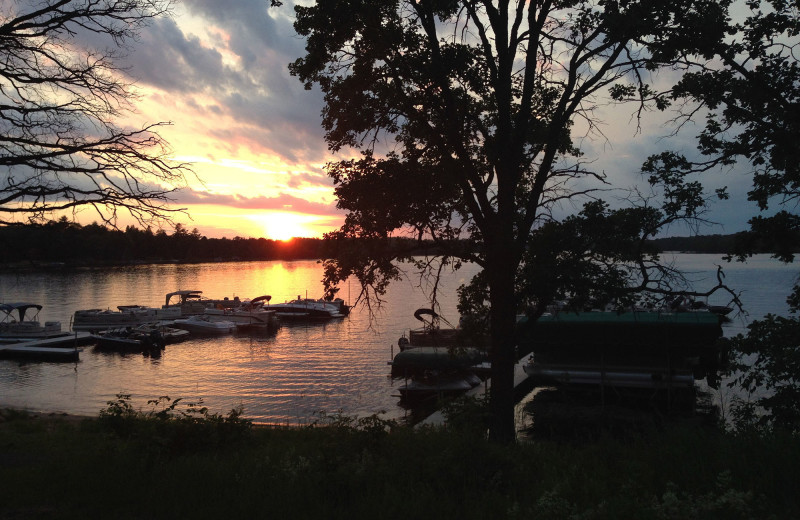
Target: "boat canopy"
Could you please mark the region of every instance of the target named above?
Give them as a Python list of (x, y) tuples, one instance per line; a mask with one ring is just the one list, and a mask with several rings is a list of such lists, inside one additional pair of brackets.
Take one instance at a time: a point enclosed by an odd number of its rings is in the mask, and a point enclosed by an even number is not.
[(670, 313), (648, 312), (594, 312), (572, 313), (561, 312), (557, 314), (540, 316), (534, 323), (524, 318), (518, 321), (518, 339), (523, 343), (530, 343), (535, 349), (570, 344), (596, 345), (601, 343), (616, 344), (624, 343), (639, 344), (676, 344), (713, 345), (722, 334), (719, 315), (709, 312), (680, 312)]
[(181, 303), (182, 303), (189, 299), (200, 299), (203, 291), (195, 290), (180, 290), (175, 292), (167, 293), (165, 301), (165, 305), (169, 305), (170, 301), (173, 296), (179, 296)]
[(42, 306), (37, 304), (20, 302), (16, 303), (0, 304), (0, 311), (4, 312), (10, 317), (14, 311), (18, 311), (19, 321), (24, 321), (26, 312), (31, 308), (35, 309), (37, 314), (42, 308)]

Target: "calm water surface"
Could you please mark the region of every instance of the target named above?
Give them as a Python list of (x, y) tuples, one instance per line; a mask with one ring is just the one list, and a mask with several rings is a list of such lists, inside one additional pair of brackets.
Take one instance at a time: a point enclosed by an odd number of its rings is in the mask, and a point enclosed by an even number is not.
[[(317, 324), (284, 324), (276, 334), (265, 338), (242, 335), (192, 340), (168, 346), (159, 359), (136, 354), (102, 353), (87, 345), (78, 363), (23, 362), (0, 359), (0, 405), (95, 416), (118, 393), (130, 393), (135, 406), (146, 408), (146, 400), (164, 395), (189, 400), (202, 399), (211, 411), (223, 413), (242, 405), (245, 416), (259, 423), (308, 423), (320, 412), (354, 415), (385, 411), (388, 417), (399, 418), (407, 414), (398, 404), (398, 382), (390, 380), (388, 362), (398, 337), (408, 328), (418, 326), (412, 315), (415, 309), (426, 306), (426, 289), (411, 270), (405, 280), (392, 284), (383, 306), (371, 319), (368, 310), (357, 308), (346, 319)], [(277, 303), (299, 296), (321, 297), (322, 267), (315, 261), (139, 266), (135, 267), (0, 274), (0, 302), (28, 301), (43, 304), (41, 320), (60, 320), (66, 329), (75, 310), (89, 308), (113, 308), (124, 304), (162, 305), (166, 293), (181, 289), (198, 289), (211, 298), (229, 297), (252, 298), (269, 293)], [(761, 255), (746, 264), (725, 264), (726, 282), (740, 290), (750, 318), (740, 317), (724, 327), (727, 336), (744, 330), (749, 319), (759, 318), (770, 312), (784, 314), (788, 311), (785, 299), (799, 271)], [(676, 255), (676, 264), (687, 270), (698, 288), (714, 285), (718, 255)], [(457, 323), (455, 288), (469, 280), (476, 269), (470, 266), (447, 275), (439, 291), (443, 317)], [(356, 298), (357, 286), (342, 285), (340, 294), (346, 301)], [(727, 298), (720, 294), (709, 303), (727, 303)]]

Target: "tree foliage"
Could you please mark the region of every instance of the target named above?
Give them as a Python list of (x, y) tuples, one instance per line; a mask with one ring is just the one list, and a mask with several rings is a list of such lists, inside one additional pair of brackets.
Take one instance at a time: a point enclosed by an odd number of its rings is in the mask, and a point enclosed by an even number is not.
[[(679, 156), (668, 166), (673, 175), (680, 175), (725, 166), (741, 170), (748, 169), (753, 181), (747, 198), (756, 203), (760, 213), (750, 219), (751, 233), (743, 234), (728, 257), (744, 261), (755, 252), (766, 250), (783, 262), (793, 262), (800, 230), (800, 219), (796, 210), (800, 195), (800, 76), (797, 52), (800, 48), (800, 14), (795, 3), (778, 0), (747, 0), (743, 15), (729, 24), (727, 38), (715, 45), (713, 61), (686, 64), (688, 71), (671, 92), (665, 93), (661, 104), (668, 104), (667, 100), (683, 103), (683, 120), (693, 117), (703, 109), (707, 113), (705, 125), (698, 137), (699, 160), (691, 161), (670, 151), (650, 159), (652, 163)], [(746, 335), (739, 335), (732, 342), (734, 385), (755, 398), (751, 401), (737, 403), (734, 409), (741, 426), (752, 420), (759, 427), (777, 427), (797, 432), (800, 427), (800, 409), (797, 404), (800, 393), (800, 322), (796, 314), (800, 304), (800, 284), (796, 284), (787, 300), (792, 316), (784, 317), (769, 315), (750, 324)]]
[(157, 131), (167, 123), (148, 124), (139, 128), (118, 125), (118, 121), (131, 111), (135, 97), (117, 62), (128, 45), (151, 19), (169, 14), (170, 0), (26, 0), (19, 2), (3, 2), (0, 14), (0, 208), (0, 223), (14, 223), (26, 219), (42, 223), (58, 211), (75, 211), (82, 207), (92, 207), (104, 222), (115, 223), (119, 210), (125, 210), (141, 223), (168, 218), (173, 209), (168, 208), (169, 194), (184, 181), (188, 168), (170, 161), (168, 145)]
[[(749, 168), (753, 183), (747, 197), (765, 214), (756, 216), (750, 222), (755, 235), (773, 243), (775, 256), (787, 262), (792, 258), (791, 252), (782, 247), (787, 238), (800, 235), (800, 222), (794, 212), (800, 196), (800, 143), (797, 138), (800, 133), (800, 68), (796, 54), (800, 46), (800, 17), (796, 5), (782, 0), (750, 0), (743, 6), (746, 10), (739, 18), (729, 22), (726, 28), (727, 38), (714, 43), (711, 60), (684, 62), (686, 72), (674, 88), (657, 96), (661, 107), (677, 102), (683, 111), (677, 122), (684, 122), (706, 111), (705, 125), (698, 137), (698, 149), (702, 158), (691, 162), (683, 154), (671, 151), (650, 158), (648, 164), (660, 163), (675, 175), (706, 171), (719, 167), (735, 167), (738, 172)], [(742, 259), (748, 254), (751, 243), (742, 243), (735, 252)], [(779, 212), (766, 212), (776, 207), (781, 208)]]
[(731, 404), (737, 428), (755, 427), (767, 430), (780, 429), (796, 434), (800, 432), (800, 341), (800, 321), (796, 316), (788, 317), (769, 315), (762, 320), (755, 321), (748, 326), (748, 334), (735, 337), (731, 345), (736, 357), (731, 368), (734, 376), (729, 385), (744, 390), (744, 395)]
[[(492, 437), (506, 441), (513, 436), (512, 394), (515, 315), (524, 303), (535, 301), (540, 305), (557, 293), (543, 278), (542, 267), (549, 264), (571, 269), (582, 264), (569, 261), (568, 253), (588, 244), (564, 240), (557, 227), (570, 232), (581, 226), (581, 220), (559, 223), (555, 212), (573, 198), (596, 195), (606, 176), (589, 168), (572, 136), (577, 127), (592, 134), (597, 122), (594, 108), (610, 90), (637, 94), (643, 104), (652, 97), (650, 72), (682, 63), (690, 54), (710, 57), (723, 33), (728, 2), (651, 0), (590, 2), (437, 0), (371, 2), (364, 0), (321, 0), (308, 7), (296, 7), (296, 31), (306, 38), (306, 54), (289, 67), (308, 88), (318, 84), (326, 98), (322, 121), (332, 151), (361, 151), (361, 157), (329, 164), (340, 208), (348, 211), (344, 226), (329, 236), (344, 244), (340, 256), (325, 267), (329, 285), (356, 274), (365, 289), (362, 296), (380, 295), (387, 283), (401, 274), (394, 260), (411, 257), (413, 250), (392, 247), (391, 236), (401, 231), (439, 243), (443, 264), (419, 260), (416, 267), (434, 272), (450, 262), (472, 261), (485, 269), (476, 282), (485, 286), (492, 344)], [(652, 234), (654, 225), (700, 216), (705, 198), (684, 176), (668, 177), (653, 171), (653, 182), (674, 204), (649, 212), (650, 196), (636, 198), (643, 213), (611, 213), (602, 205), (587, 206), (584, 217), (610, 218), (628, 224), (645, 215), (649, 220), (634, 229)], [(600, 263), (620, 255), (636, 256), (626, 238), (625, 251), (596, 253)], [(368, 237), (373, 245), (355, 251), (347, 246), (356, 237)], [(465, 250), (452, 247), (456, 237), (466, 237), (476, 245)], [(616, 282), (625, 276), (610, 269), (606, 274)]]

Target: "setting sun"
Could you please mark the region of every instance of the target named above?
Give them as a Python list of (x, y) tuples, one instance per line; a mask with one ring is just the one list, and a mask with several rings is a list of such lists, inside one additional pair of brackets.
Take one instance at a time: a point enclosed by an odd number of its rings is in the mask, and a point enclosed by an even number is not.
[(258, 215), (252, 215), (250, 218), (262, 227), (264, 236), (274, 240), (281, 240), (285, 241), (297, 237), (315, 237), (320, 235), (313, 230), (314, 226), (313, 224), (316, 219), (314, 216), (287, 212), (269, 212), (269, 213)]

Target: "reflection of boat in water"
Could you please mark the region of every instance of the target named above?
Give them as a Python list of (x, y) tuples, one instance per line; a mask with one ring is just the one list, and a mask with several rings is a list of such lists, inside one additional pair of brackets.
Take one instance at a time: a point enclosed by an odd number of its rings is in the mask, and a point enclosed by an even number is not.
[(218, 308), (222, 309), (238, 307), (242, 304), (241, 300), (237, 297), (230, 299), (226, 297), (222, 299), (210, 299), (202, 296), (202, 291), (196, 290), (180, 290), (166, 294), (165, 303), (161, 309), (179, 309), (180, 311), (177, 317), (184, 317), (193, 315), (202, 314), (209, 308)]
[(337, 301), (331, 302), (298, 297), (296, 300), (283, 303), (270, 305), (269, 308), (275, 311), (277, 316), (282, 319), (295, 320), (323, 320), (343, 317), (347, 314), (342, 311), (343, 302)]
[(147, 323), (154, 323), (180, 318), (180, 308), (165, 309), (161, 308), (154, 308), (137, 305), (123, 305), (118, 307), (118, 311), (95, 309), (79, 310), (75, 312), (72, 325), (73, 330), (95, 331), (133, 327)]
[(194, 315), (186, 318), (175, 320), (174, 325), (175, 327), (190, 331), (191, 333), (207, 335), (222, 335), (231, 333), (236, 330), (236, 324), (231, 321), (213, 321), (208, 315)]
[(43, 339), (70, 335), (70, 333), (62, 330), (60, 321), (47, 321), (42, 325), (37, 316), (42, 309), (41, 305), (29, 303), (10, 303), (8, 304), (0, 304), (0, 311), (3, 315), (0, 325), (0, 343), (13, 343), (38, 339)]

